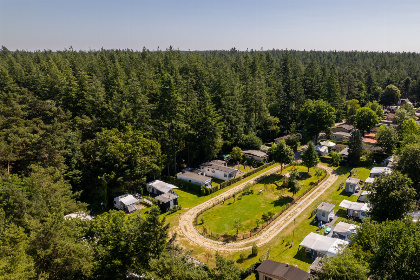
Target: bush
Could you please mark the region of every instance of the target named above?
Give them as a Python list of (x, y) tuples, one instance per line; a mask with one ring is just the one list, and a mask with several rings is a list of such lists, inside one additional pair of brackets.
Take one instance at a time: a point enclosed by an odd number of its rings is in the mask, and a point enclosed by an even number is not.
[(241, 253), (240, 256), (240, 261), (244, 262), (242, 261), (246, 260), (247, 257), (245, 253)]
[(257, 256), (258, 254), (258, 246), (254, 243), (252, 246), (252, 250), (251, 255), (253, 256)]

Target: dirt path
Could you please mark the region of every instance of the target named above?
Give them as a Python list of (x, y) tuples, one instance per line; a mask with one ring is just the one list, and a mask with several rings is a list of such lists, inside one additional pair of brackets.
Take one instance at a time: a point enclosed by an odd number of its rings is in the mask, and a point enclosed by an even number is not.
[(287, 226), (310, 205), (327, 189), (336, 181), (338, 177), (331, 168), (320, 166), (319, 167), (327, 171), (328, 177), (324, 182), (298, 201), (295, 205), (291, 207), (274, 221), (273, 221), (269, 227), (254, 237), (238, 242), (224, 243), (219, 241), (215, 241), (207, 238), (198, 233), (193, 225), (194, 219), (201, 210), (209, 208), (213, 204), (221, 201), (233, 193), (244, 187), (247, 184), (252, 183), (262, 176), (272, 174), (280, 170), (280, 166), (277, 166), (263, 173), (258, 176), (247, 181), (207, 201), (192, 208), (181, 216), (179, 225), (180, 233), (193, 242), (199, 245), (213, 250), (236, 251), (247, 250), (251, 249), (253, 242), (260, 246), (269, 242), (283, 230)]

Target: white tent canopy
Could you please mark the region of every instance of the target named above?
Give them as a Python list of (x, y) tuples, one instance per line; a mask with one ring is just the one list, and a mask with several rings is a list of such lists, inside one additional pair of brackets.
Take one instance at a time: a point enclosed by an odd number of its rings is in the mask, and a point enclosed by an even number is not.
[(355, 232), (358, 227), (359, 229), (359, 226), (352, 224), (345, 223), (343, 222), (339, 222), (334, 228), (333, 232), (341, 235), (346, 236)]
[(120, 199), (121, 203), (122, 203), (127, 206), (133, 204), (137, 203), (138, 201), (135, 197), (131, 195), (128, 195)]
[(370, 208), (369, 204), (356, 202), (352, 202), (347, 200), (343, 200), (340, 204), (339, 206), (350, 210), (359, 211), (363, 211), (367, 212), (371, 209)]
[(324, 236), (311, 232), (304, 239), (299, 245), (305, 248), (313, 250), (320, 253), (332, 256), (336, 256), (342, 248), (348, 246), (349, 242), (336, 238)]

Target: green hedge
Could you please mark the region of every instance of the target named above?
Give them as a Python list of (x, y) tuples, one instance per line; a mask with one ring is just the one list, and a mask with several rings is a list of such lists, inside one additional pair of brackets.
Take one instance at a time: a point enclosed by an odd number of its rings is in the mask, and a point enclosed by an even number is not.
[(332, 158), (329, 156), (322, 156), (324, 157), (319, 157), (320, 161), (324, 163), (331, 164), (332, 162)]
[(175, 177), (169, 177), (168, 182), (169, 180), (169, 183), (181, 188), (184, 188), (188, 190), (191, 190), (197, 193), (201, 193), (202, 186), (188, 182), (178, 179)]
[(266, 164), (265, 164), (251, 171), (246, 173), (242, 176), (231, 179), (221, 183), (220, 185), (220, 189), (222, 189), (226, 187), (236, 183), (243, 179), (244, 179), (266, 168), (275, 164), (275, 162), (271, 162)]

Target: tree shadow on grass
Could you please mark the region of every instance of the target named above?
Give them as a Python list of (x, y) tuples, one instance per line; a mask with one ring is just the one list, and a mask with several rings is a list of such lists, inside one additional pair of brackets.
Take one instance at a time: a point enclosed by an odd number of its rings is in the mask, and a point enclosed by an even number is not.
[(345, 191), (345, 188), (343, 188), (343, 189), (340, 193), (341, 196), (351, 197), (352, 195), (352, 194)]
[(264, 184), (272, 184), (283, 179), (283, 176), (278, 174), (273, 174), (259, 181), (259, 183)]
[(299, 180), (305, 180), (311, 177), (311, 175), (307, 172), (299, 172)]
[(293, 198), (289, 196), (280, 196), (282, 197), (278, 197), (280, 198), (272, 202), (276, 208), (278, 206), (283, 206), (287, 204), (287, 203), (291, 203), (293, 200)]
[(335, 170), (336, 174), (338, 175), (342, 175), (348, 173), (349, 173), (352, 168), (350, 167), (345, 166), (341, 166)]
[(336, 214), (337, 216), (342, 217), (346, 217), (347, 215), (347, 211), (343, 209), (339, 209)]
[(294, 256), (293, 258), (306, 263), (311, 264), (312, 264), (313, 261), (309, 255), (305, 250), (304, 248), (300, 248)]

